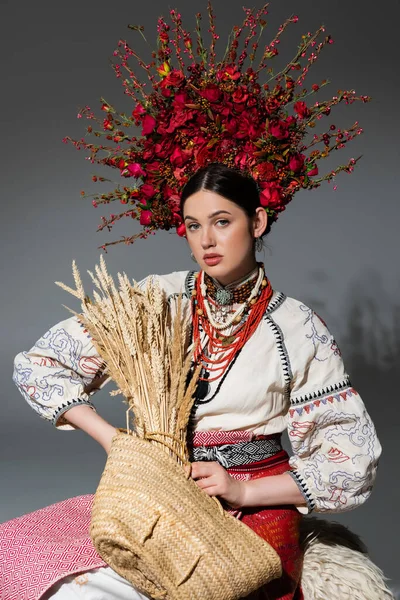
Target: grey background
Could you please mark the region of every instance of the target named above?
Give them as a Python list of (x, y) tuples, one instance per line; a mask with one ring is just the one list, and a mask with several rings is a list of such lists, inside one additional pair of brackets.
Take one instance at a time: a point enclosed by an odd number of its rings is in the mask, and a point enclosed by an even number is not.
[[(87, 122), (76, 120), (77, 107), (88, 104), (98, 113), (100, 95), (120, 107), (129, 106), (108, 62), (119, 38), (126, 36), (141, 53), (145, 45), (124, 27), (129, 23), (144, 24), (150, 44), (154, 45), (157, 15), (169, 12), (166, 0), (148, 3), (95, 1), (1, 1), (1, 193), (2, 203), (1, 254), (2, 258), (1, 325), (2, 426), (0, 440), (1, 470), (0, 522), (71, 496), (94, 491), (106, 459), (103, 450), (81, 432), (58, 432), (31, 412), (10, 380), (14, 354), (31, 346), (49, 326), (69, 316), (62, 304), (78, 309), (74, 299), (53, 284), (57, 279), (72, 284), (71, 261), (75, 258), (82, 273), (95, 266), (101, 243), (136, 230), (132, 222), (121, 223), (111, 234), (95, 232), (103, 212), (80, 198), (80, 190), (97, 191), (90, 177), (100, 170), (84, 160), (83, 153), (61, 143), (63, 136), (82, 137)], [(338, 340), (354, 385), (359, 389), (376, 424), (384, 449), (376, 487), (370, 500), (358, 510), (332, 517), (363, 537), (374, 559), (392, 580), (393, 588), (400, 587), (398, 571), (398, 512), (400, 496), (398, 461), (398, 365), (400, 354), (398, 209), (399, 139), (398, 25), (400, 13), (398, 0), (382, 0), (378, 3), (334, 1), (273, 1), (265, 40), (272, 36), (280, 22), (294, 11), (301, 21), (290, 29), (281, 45), (284, 58), (294, 52), (301, 34), (324, 22), (336, 43), (325, 50), (308, 80), (308, 86), (328, 76), (333, 84), (321, 92), (320, 99), (332, 96), (337, 89), (355, 88), (358, 93), (373, 95), (372, 104), (358, 104), (332, 113), (331, 121), (342, 127), (358, 119), (366, 132), (333, 159), (336, 165), (353, 156), (364, 155), (353, 175), (339, 175), (336, 192), (327, 184), (315, 191), (299, 193), (273, 229), (263, 258), (274, 287), (311, 305), (323, 316)], [(192, 267), (185, 241), (173, 234), (163, 233), (130, 247), (116, 246), (106, 257), (111, 273), (124, 270), (137, 280), (151, 272), (163, 273)], [(214, 0), (222, 50), (229, 27), (242, 19), (241, 0)], [(118, 397), (110, 398), (107, 387), (95, 397), (100, 413), (117, 425), (123, 426), (123, 407)], [(190, 27), (194, 27), (193, 13), (205, 9), (205, 2), (176, 3)]]

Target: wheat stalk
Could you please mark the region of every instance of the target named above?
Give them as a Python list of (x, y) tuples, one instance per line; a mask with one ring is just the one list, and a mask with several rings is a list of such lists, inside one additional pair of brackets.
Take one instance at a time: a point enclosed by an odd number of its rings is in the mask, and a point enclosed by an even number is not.
[(96, 350), (105, 363), (107, 372), (119, 387), (111, 395), (122, 394), (128, 406), (126, 417), (129, 432), (129, 414), (133, 412), (133, 421), (136, 435), (157, 444), (182, 464), (188, 460), (186, 433), (193, 401), (193, 396), (200, 367), (198, 366), (187, 384), (192, 362), (192, 350), (189, 350), (188, 330), (190, 322), (190, 311), (188, 305), (184, 306), (181, 293), (170, 305), (157, 279), (149, 278), (144, 289), (140, 288), (136, 281), (130, 282), (125, 273), (117, 273), (118, 287), (108, 272), (104, 257), (100, 256), (100, 265), (95, 265), (95, 275), (88, 271), (94, 285), (93, 300), (85, 294), (80, 273), (74, 260), (72, 269), (76, 290), (60, 282), (56, 282), (60, 287), (81, 300), (82, 313), (73, 312), (89, 332)]

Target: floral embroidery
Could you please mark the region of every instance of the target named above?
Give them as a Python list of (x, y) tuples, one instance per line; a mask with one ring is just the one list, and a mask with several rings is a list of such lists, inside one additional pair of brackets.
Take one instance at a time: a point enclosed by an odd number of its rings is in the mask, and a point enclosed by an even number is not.
[(331, 447), (327, 453), (329, 460), (333, 462), (340, 463), (347, 461), (350, 457), (337, 448), (333, 447)]
[(297, 421), (292, 421), (290, 426), (289, 437), (292, 438), (304, 439), (308, 435), (310, 434), (315, 427), (315, 423), (308, 421), (301, 422)]
[[(306, 337), (312, 341), (314, 348), (314, 359), (321, 362), (325, 362), (329, 356), (322, 357), (322, 352), (318, 354), (318, 350), (324, 349), (320, 346), (329, 346), (332, 352), (336, 356), (341, 357), (341, 352), (335, 339), (329, 332), (325, 322), (317, 313), (307, 306), (303, 304), (301, 304), (299, 309), (306, 313), (306, 318), (303, 324), (305, 327), (310, 326), (310, 333), (306, 333)], [(318, 325), (323, 324), (323, 329)]]

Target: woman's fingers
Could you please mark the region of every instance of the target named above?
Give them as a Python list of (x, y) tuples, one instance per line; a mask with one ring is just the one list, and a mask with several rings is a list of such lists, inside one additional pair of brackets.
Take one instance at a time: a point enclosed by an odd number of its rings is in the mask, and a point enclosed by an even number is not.
[(219, 472), (223, 472), (224, 470), (219, 463), (215, 462), (193, 462), (192, 465), (192, 470), (191, 474), (193, 479), (205, 478), (215, 474)]

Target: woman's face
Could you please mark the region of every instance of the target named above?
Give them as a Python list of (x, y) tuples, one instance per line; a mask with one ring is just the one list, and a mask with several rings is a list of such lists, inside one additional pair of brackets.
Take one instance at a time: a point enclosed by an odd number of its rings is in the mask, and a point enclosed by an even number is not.
[(187, 198), (184, 204), (183, 213), (187, 238), (190, 248), (201, 269), (224, 285), (245, 275), (255, 267), (256, 261), (253, 246), (255, 236), (259, 236), (265, 230), (267, 217), (264, 208), (257, 209), (255, 219), (250, 219), (238, 205), (214, 192), (204, 190), (200, 190)]

